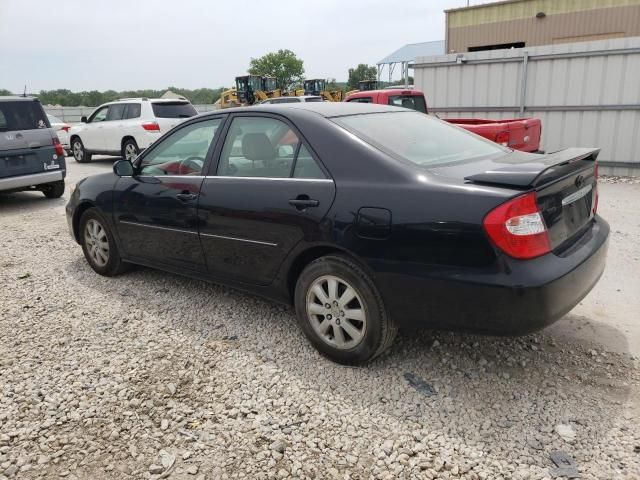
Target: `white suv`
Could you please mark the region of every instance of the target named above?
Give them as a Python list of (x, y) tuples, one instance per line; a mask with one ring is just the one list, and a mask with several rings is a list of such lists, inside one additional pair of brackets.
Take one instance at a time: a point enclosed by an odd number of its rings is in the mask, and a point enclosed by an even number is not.
[(131, 160), (163, 134), (184, 120), (198, 113), (187, 99), (163, 99), (127, 98), (101, 105), (88, 118), (82, 117), (82, 123), (73, 126), (69, 132), (71, 150), (76, 161), (80, 163), (90, 162), (93, 154), (116, 155)]

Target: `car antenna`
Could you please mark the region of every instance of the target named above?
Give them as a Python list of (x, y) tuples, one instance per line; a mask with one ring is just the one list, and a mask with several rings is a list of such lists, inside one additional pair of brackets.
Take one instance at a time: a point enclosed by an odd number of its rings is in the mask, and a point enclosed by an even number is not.
[(27, 88), (25, 83), (23, 94), (23, 97), (26, 97), (27, 96), (26, 93)]

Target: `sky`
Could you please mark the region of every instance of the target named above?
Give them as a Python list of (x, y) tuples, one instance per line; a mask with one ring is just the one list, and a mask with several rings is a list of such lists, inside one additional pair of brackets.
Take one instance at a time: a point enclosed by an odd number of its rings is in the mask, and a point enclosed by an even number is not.
[[(290, 49), (303, 60), (306, 78), (333, 78), (346, 82), (349, 68), (361, 63), (374, 64), (404, 44), (444, 39), (444, 9), (465, 6), (468, 0), (406, 0), (396, 3), (389, 0), (325, 0), (318, 2), (279, 0), (243, 1), (183, 0), (0, 0), (0, 87), (21, 94), (26, 84), (28, 92), (65, 88), (73, 91), (108, 90), (162, 89), (171, 86), (188, 88), (232, 86), (235, 76), (245, 73), (251, 59), (279, 49)], [(314, 12), (307, 7), (318, 5)]]

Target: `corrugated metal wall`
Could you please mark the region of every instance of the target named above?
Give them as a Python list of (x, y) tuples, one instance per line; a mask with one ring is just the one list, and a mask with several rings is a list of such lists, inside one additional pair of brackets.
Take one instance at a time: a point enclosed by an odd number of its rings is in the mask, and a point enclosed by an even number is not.
[(542, 149), (552, 151), (573, 146), (599, 147), (603, 150), (599, 159), (619, 168), (616, 173), (625, 174), (620, 168), (628, 166), (640, 168), (640, 37), (518, 49), (468, 53), (462, 54), (466, 63), (458, 63), (460, 54), (418, 58), (415, 67), (415, 86), (425, 92), (431, 112), (444, 117), (459, 117), (500, 119), (523, 116), (541, 118), (543, 123)]

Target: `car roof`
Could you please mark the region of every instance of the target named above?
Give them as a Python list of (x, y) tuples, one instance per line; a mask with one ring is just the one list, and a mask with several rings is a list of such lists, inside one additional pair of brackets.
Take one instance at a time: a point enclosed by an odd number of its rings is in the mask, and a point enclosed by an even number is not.
[(103, 105), (111, 104), (115, 104), (123, 102), (142, 101), (148, 101), (154, 103), (190, 103), (188, 99), (184, 98), (158, 98), (136, 97), (130, 98), (123, 98), (115, 100), (111, 102), (107, 102)]
[(214, 111), (204, 115), (213, 115), (223, 113), (236, 113), (259, 112), (275, 113), (292, 112), (301, 111), (312, 112), (327, 118), (342, 116), (375, 113), (406, 112), (411, 111), (405, 108), (383, 105), (367, 103), (359, 103), (333, 102), (328, 101), (324, 102), (301, 102), (281, 104), (268, 104), (256, 105), (248, 107), (238, 107)]
[(40, 101), (36, 98), (27, 96), (28, 97), (20, 96), (0, 96), (0, 101)]
[(383, 89), (362, 91), (359, 91), (348, 95), (346, 99), (367, 97), (375, 94), (381, 94), (389, 96), (394, 95), (424, 96), (422, 91), (409, 88), (408, 89), (402, 88), (387, 88)]

